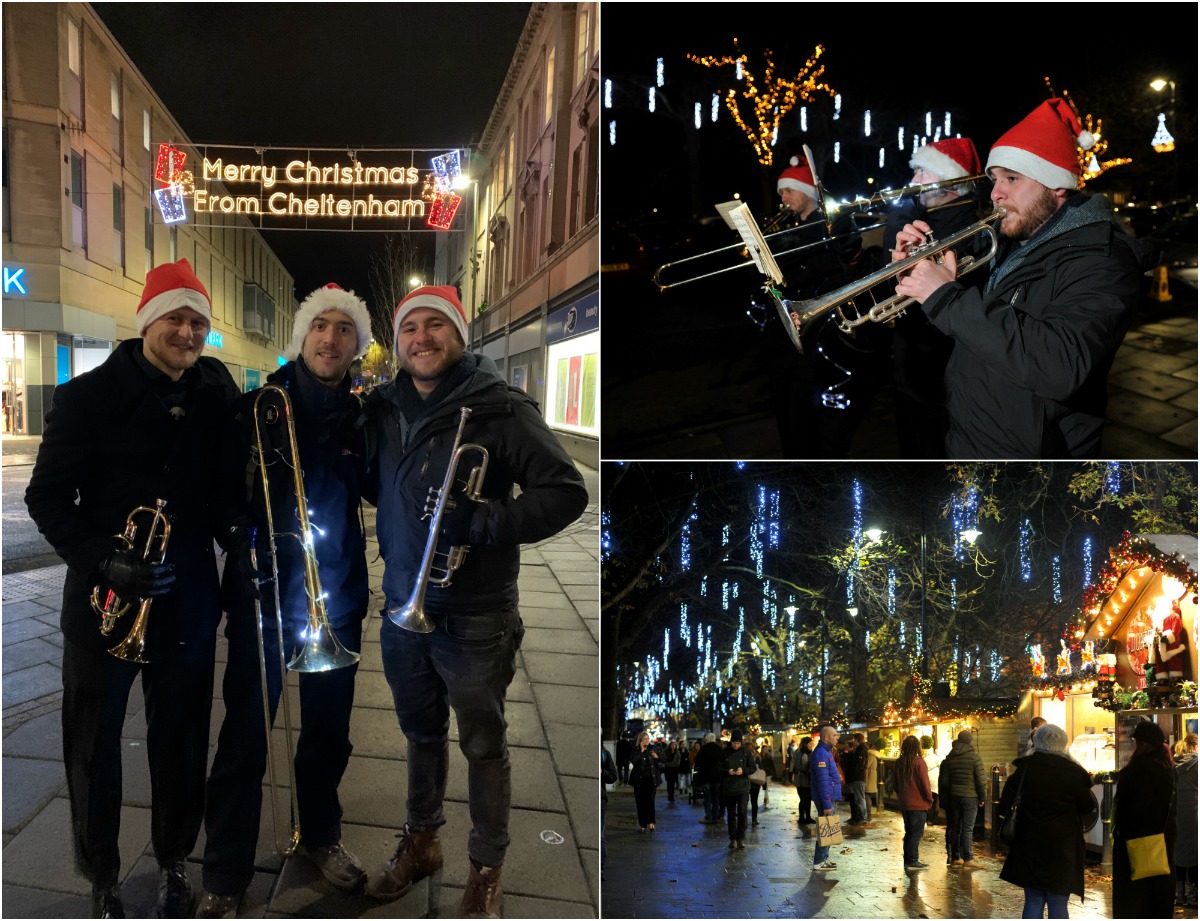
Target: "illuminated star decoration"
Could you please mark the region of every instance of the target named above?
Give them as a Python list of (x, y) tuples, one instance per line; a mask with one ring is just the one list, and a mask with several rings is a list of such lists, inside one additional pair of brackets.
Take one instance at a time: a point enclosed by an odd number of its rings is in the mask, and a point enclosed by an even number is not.
[(154, 177), (163, 187), (154, 191), (154, 196), (160, 210), (164, 223), (171, 224), (186, 220), (187, 216), (184, 200), (185, 193), (195, 190), (191, 172), (183, 170), (187, 160), (187, 154), (177, 148), (167, 144), (160, 144)]
[[(1094, 179), (1109, 169), (1132, 162), (1131, 158), (1117, 158), (1109, 160), (1101, 159), (1108, 149), (1108, 141), (1102, 137), (1102, 119), (1097, 118), (1093, 120), (1093, 114), (1081, 115), (1073, 99), (1065, 89), (1061, 96), (1086, 130), (1094, 137), (1094, 145), (1089, 151), (1076, 148), (1081, 174), (1081, 186)], [(1051, 84), (1048, 76), (1043, 78), (1052, 96), (1059, 96)]]
[[(823, 92), (832, 97), (836, 93), (829, 85), (820, 81), (825, 68), (815, 64), (825, 49), (818, 44), (813, 53), (793, 79), (778, 78), (771, 48), (764, 51), (765, 68), (760, 82), (748, 66), (748, 57), (740, 48), (738, 38), (733, 38), (735, 56), (706, 56), (687, 54), (688, 60), (706, 67), (735, 66), (746, 87), (740, 94), (735, 86), (725, 91), (725, 103), (734, 120), (751, 142), (762, 165), (769, 166), (773, 163), (773, 145), (781, 121), (799, 101), (811, 102), (817, 92)], [(739, 95), (750, 106), (751, 116), (743, 119), (739, 103)]]

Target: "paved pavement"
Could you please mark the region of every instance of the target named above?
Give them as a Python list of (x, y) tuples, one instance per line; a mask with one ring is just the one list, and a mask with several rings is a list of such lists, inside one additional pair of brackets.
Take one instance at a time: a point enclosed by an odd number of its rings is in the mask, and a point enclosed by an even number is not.
[[(667, 317), (673, 308), (686, 316), (691, 338), (674, 356), (678, 362), (712, 339), (725, 345), (695, 365), (665, 368), (662, 357), (644, 360), (604, 380), (606, 457), (626, 459), (735, 459), (778, 458), (781, 451), (758, 343), (748, 348), (741, 339), (751, 324), (743, 322), (743, 329), (702, 330), (696, 327), (705, 317), (705, 302), (662, 303), (659, 310)], [(1116, 357), (1108, 379), (1109, 404), (1103, 439), (1103, 456), (1126, 459), (1195, 459), (1197, 455), (1197, 289), (1172, 280), (1169, 290), (1173, 300), (1163, 303), (1146, 296)], [(891, 387), (884, 386), (875, 397), (851, 444), (851, 456), (858, 459), (894, 459), (899, 452)], [(714, 308), (708, 312), (735, 317), (742, 312)], [(642, 337), (658, 342), (654, 334)], [(676, 318), (676, 328), (686, 321)]]
[[(598, 707), (597, 660), (599, 631), (597, 471), (582, 467), (592, 500), (582, 518), (556, 537), (522, 548), (521, 611), (527, 630), (508, 697), (509, 739), (513, 768), (512, 842), (504, 869), (504, 916), (532, 918), (598, 917), (598, 780), (593, 756)], [(3, 653), (3, 917), (86, 918), (91, 887), (73, 871), (62, 751), (60, 599), (65, 566), (53, 565), (5, 575), (2, 583)], [(468, 829), (465, 760), (452, 744), (443, 843), (446, 867), (397, 903), (383, 904), (338, 893), (302, 860), (283, 861), (275, 855), (270, 810), (264, 807), (255, 878), (242, 908), (241, 917), (453, 917), (467, 876), (466, 840)], [(367, 619), (351, 727), (353, 753), (341, 787), (345, 842), (369, 867), (384, 861), (395, 846), (394, 831), (403, 823), (406, 781), (405, 749), (381, 667), (378, 610)], [(130, 698), (124, 737), (124, 803), (121, 822), (122, 892), (130, 917), (151, 917), (158, 878), (150, 843), (149, 776), (143, 751), (146, 734), (142, 694), (136, 684)], [(36, 439), (5, 440), (5, 466), (32, 462)], [(219, 695), (226, 647), (219, 638), (211, 737), (214, 747), (223, 712)], [(371, 584), (377, 598), (383, 570), (374, 540), (368, 542)], [(199, 890), (203, 832), (187, 868)], [(293, 722), (298, 726), (298, 695), (292, 694)], [(274, 744), (283, 746), (282, 729), (275, 729)], [(367, 533), (375, 534), (372, 509)], [(286, 815), (286, 790), (279, 799)]]
[[(602, 910), (603, 918), (962, 918), (1021, 917), (1024, 891), (998, 879), (1003, 862), (985, 842), (976, 842), (975, 857), (987, 867), (976, 871), (953, 871), (945, 866), (945, 826), (927, 826), (919, 853), (930, 869), (909, 873), (902, 869), (903, 822), (896, 811), (875, 812), (868, 826), (848, 829), (849, 808), (843, 803), (840, 812), (845, 842), (831, 850), (837, 871), (813, 872), (811, 826), (798, 827), (798, 801), (793, 787), (771, 785), (770, 810), (759, 809), (759, 826), (748, 828), (745, 850), (729, 851), (726, 825), (700, 825), (703, 809), (678, 796), (675, 805), (665, 803), (665, 786), (658, 791), (656, 832), (639, 833), (632, 794), (626, 785), (609, 794), (606, 825), (607, 861), (604, 871)], [(1111, 880), (1088, 871), (1084, 902), (1073, 896), (1068, 910), (1073, 918), (1111, 918)], [(1197, 917), (1193, 908), (1175, 917)]]

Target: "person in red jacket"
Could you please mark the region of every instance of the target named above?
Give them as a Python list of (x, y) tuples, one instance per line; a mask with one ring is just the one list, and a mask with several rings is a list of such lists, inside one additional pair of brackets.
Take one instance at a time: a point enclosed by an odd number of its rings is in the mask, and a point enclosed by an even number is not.
[(905, 870), (927, 870), (928, 864), (919, 860), (919, 847), (929, 811), (933, 804), (927, 765), (921, 757), (920, 744), (916, 735), (909, 735), (902, 741), (900, 758), (896, 762), (894, 774), (897, 795), (904, 822), (903, 857)]

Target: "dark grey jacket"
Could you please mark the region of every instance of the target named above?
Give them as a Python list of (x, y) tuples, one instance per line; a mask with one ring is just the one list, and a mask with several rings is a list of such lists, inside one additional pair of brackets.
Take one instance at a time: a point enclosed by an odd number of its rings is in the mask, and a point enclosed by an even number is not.
[(1099, 458), (1107, 398), (1106, 377), (1141, 297), (1143, 274), (1155, 262), (1153, 249), (1123, 233), (1111, 219), (1111, 206), (1104, 197), (1076, 194), (1024, 245), (1007, 243), (983, 293), (956, 281), (941, 287), (921, 306), (934, 326), (956, 341), (946, 372), (947, 403), (951, 428), (946, 442), (949, 456), (964, 459)]

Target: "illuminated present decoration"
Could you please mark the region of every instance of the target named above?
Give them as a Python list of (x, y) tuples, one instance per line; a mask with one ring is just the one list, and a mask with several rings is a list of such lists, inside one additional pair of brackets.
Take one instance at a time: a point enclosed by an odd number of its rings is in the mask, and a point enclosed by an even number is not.
[(452, 193), (447, 193), (433, 199), (426, 222), (429, 227), (442, 230), (449, 230), (462, 199), (461, 197)]
[(175, 183), (175, 178), (183, 169), (188, 158), (186, 153), (168, 144), (160, 143), (154, 178), (165, 186)]
[(191, 170), (179, 170), (172, 175), (172, 180), (168, 185), (175, 186), (179, 186), (185, 195), (190, 195), (195, 193), (195, 187), (194, 176)]
[(444, 155), (432, 158), (431, 163), (434, 174), (436, 188), (438, 192), (445, 193), (453, 190), (461, 177), (461, 157), (458, 149)]
[(153, 191), (164, 222), (168, 224), (176, 223), (186, 220), (187, 216), (183, 191), (182, 187), (175, 185)]

